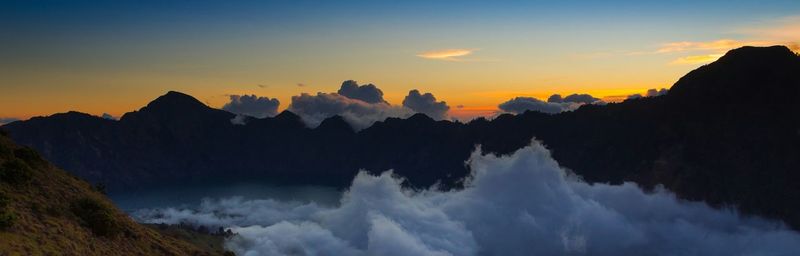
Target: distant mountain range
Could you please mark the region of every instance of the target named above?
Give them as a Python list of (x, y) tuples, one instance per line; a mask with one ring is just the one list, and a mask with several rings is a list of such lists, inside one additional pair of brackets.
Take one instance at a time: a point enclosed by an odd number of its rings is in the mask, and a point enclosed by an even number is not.
[(730, 51), (716, 62), (700, 67), (681, 78), (665, 96), (642, 98), (604, 105), (585, 105), (575, 111), (556, 114), (529, 112), (517, 115), (503, 114), (492, 120), (477, 119), (467, 123), (436, 121), (419, 113), (407, 119), (391, 118), (356, 132), (338, 115), (327, 119), (315, 128), (307, 128), (297, 115), (286, 110), (273, 118), (249, 119), (246, 125), (235, 125), (230, 120), (237, 116), (226, 111), (210, 108), (192, 97), (178, 92), (168, 92), (138, 111), (127, 113), (118, 121), (72, 112), (14, 122), (3, 126), (17, 142), (33, 147), (58, 166), (94, 183), (103, 183), (113, 191), (158, 186), (178, 186), (185, 183), (226, 182), (257, 180), (279, 184), (307, 184), (346, 187), (360, 168), (379, 173), (389, 169), (406, 178), (409, 186), (424, 187), (438, 183), (445, 187), (457, 187), (469, 171), (464, 163), (478, 144), (487, 152), (506, 154), (529, 144), (532, 138), (543, 141), (558, 162), (590, 182), (611, 182), (634, 181), (648, 189), (660, 184), (689, 200), (703, 200), (714, 206), (735, 206), (745, 213), (782, 219), (795, 228), (800, 228), (800, 109), (800, 57), (785, 46), (745, 47)]

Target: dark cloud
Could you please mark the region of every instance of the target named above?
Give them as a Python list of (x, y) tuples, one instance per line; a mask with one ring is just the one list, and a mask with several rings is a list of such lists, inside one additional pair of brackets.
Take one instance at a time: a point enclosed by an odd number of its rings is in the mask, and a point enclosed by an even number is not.
[(13, 118), (4, 118), (0, 117), (0, 125), (2, 125), (16, 121), (18, 121), (21, 119)]
[(570, 102), (575, 103), (588, 104), (592, 104), (601, 100), (598, 98), (596, 98), (588, 94), (572, 94), (562, 98), (560, 94), (553, 94), (548, 98), (548, 102), (553, 103), (568, 103)]
[(499, 156), (475, 151), (467, 162), (472, 172), (463, 189), (443, 191), (434, 189), (414, 191), (402, 188), (403, 180), (394, 176), (390, 171), (377, 176), (360, 171), (338, 205), (326, 206), (315, 203), (287, 202), (271, 199), (246, 200), (240, 197), (217, 200), (206, 199), (196, 209), (176, 208), (141, 210), (131, 214), (139, 221), (149, 223), (193, 223), (208, 226), (230, 227), (237, 235), (225, 241), (225, 247), (239, 255), (314, 255), (329, 251), (344, 256), (386, 255), (637, 255), (652, 253), (659, 255), (793, 255), (800, 250), (800, 235), (781, 224), (754, 217), (745, 217), (730, 209), (715, 209), (701, 202), (686, 202), (661, 187), (647, 193), (631, 182), (615, 185), (599, 183), (589, 184), (563, 170), (543, 145), (534, 143), (509, 155)]
[(425, 114), (434, 119), (439, 120), (444, 119), (447, 115), (447, 111), (451, 108), (443, 101), (437, 102), (435, 97), (430, 93), (421, 94), (418, 90), (415, 89), (408, 92), (410, 93), (403, 99), (402, 105), (416, 112)]
[(224, 105), (221, 109), (237, 114), (246, 115), (259, 118), (262, 118), (276, 115), (278, 107), (280, 103), (278, 99), (265, 97), (259, 97), (255, 95), (230, 95), (230, 102)]
[(265, 88), (269, 86), (262, 84), (261, 84), (256, 85), (260, 88)]
[(406, 117), (411, 115), (410, 111), (401, 107), (392, 106), (385, 102), (371, 103), (365, 101), (344, 96), (337, 93), (324, 93), (320, 92), (315, 95), (304, 93), (298, 96), (293, 96), (292, 101), (288, 109), (302, 117), (305, 122), (311, 127), (316, 127), (326, 118), (336, 115), (340, 115), (352, 125), (355, 129), (362, 129), (367, 127), (377, 121), (382, 121), (389, 117)]
[(567, 102), (556, 103), (552, 102), (545, 102), (535, 98), (529, 97), (517, 97), (498, 105), (499, 109), (505, 112), (516, 113), (518, 114), (527, 111), (536, 111), (551, 114), (574, 110), (578, 108), (581, 104), (577, 103)]
[(356, 81), (352, 80), (348, 80), (343, 82), (340, 88), (337, 92), (338, 94), (352, 99), (357, 99), (369, 103), (387, 103), (383, 98), (383, 92), (374, 85), (370, 84), (359, 86)]
[(107, 113), (103, 113), (101, 117), (105, 119), (112, 120), (117, 120), (117, 118), (112, 115)]
[(460, 109), (464, 108), (464, 105), (457, 105), (456, 108)]

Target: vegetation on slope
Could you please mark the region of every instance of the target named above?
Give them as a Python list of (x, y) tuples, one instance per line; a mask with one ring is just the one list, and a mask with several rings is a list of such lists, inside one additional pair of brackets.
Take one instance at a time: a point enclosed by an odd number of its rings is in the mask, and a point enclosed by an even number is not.
[(170, 235), (165, 235), (154, 229), (137, 224), (126, 215), (114, 207), (108, 199), (85, 182), (54, 167), (31, 149), (17, 146), (4, 134), (0, 134), (0, 255), (220, 255), (224, 253), (220, 247), (199, 247)]

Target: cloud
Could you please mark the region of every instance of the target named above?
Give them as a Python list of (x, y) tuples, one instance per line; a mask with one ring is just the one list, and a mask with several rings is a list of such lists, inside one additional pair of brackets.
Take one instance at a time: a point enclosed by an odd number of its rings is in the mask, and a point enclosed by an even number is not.
[(664, 43), (655, 53), (670, 53), (677, 52), (700, 51), (705, 51), (726, 52), (726, 51), (744, 46), (749, 46), (768, 45), (770, 42), (760, 41), (743, 41), (728, 39), (720, 39), (722, 40), (708, 41), (687, 41)]
[(337, 92), (338, 94), (352, 99), (356, 99), (361, 100), (368, 103), (387, 103), (383, 98), (383, 92), (374, 85), (370, 84), (359, 86), (356, 81), (352, 80), (348, 80), (343, 82), (340, 88)]
[(745, 46), (761, 46), (784, 45), (797, 52), (800, 48), (797, 43), (800, 42), (800, 16), (791, 16), (759, 23), (751, 25), (747, 27), (736, 29), (736, 33), (747, 39), (742, 40), (728, 39), (724, 39), (709, 41), (685, 41), (665, 43), (653, 53), (659, 54), (680, 53), (696, 53), (691, 55), (681, 57), (674, 60), (669, 64), (679, 65), (684, 64), (692, 65), (712, 62), (723, 56), (726, 51)]
[(498, 105), (499, 109), (505, 112), (516, 113), (516, 114), (523, 113), (526, 111), (536, 111), (544, 113), (553, 114), (577, 109), (582, 104), (570, 102), (561, 102), (557, 103), (551, 102), (545, 102), (535, 98), (529, 97), (516, 97)]
[(213, 200), (206, 199), (198, 208), (192, 210), (171, 208), (139, 211), (132, 213), (136, 220), (151, 223), (185, 223), (230, 227), (238, 234), (226, 242), (226, 248), (240, 255), (315, 255), (321, 252), (335, 252), (339, 255), (558, 255), (573, 254), (596, 255), (638, 255), (644, 252), (660, 255), (790, 255), (800, 249), (800, 235), (781, 224), (754, 217), (743, 217), (734, 211), (714, 209), (701, 202), (689, 202), (677, 199), (675, 195), (663, 189), (645, 193), (634, 183), (615, 185), (586, 183), (562, 169), (542, 144), (534, 143), (508, 156), (484, 155), (477, 149), (467, 162), (472, 173), (462, 190), (440, 191), (431, 189), (414, 191), (401, 188), (403, 180), (388, 172), (375, 176), (362, 172), (357, 175), (338, 206), (323, 207), (313, 203), (281, 202), (273, 200), (244, 200), (240, 198)]
[(418, 90), (415, 89), (408, 92), (410, 93), (403, 99), (402, 105), (414, 111), (415, 112), (422, 113), (434, 119), (439, 120), (445, 119), (450, 108), (445, 101), (437, 102), (433, 94), (429, 93), (421, 94)]
[(772, 44), (782, 44), (786, 45), (796, 52), (800, 51), (800, 47), (798, 47), (798, 43), (800, 43), (800, 16), (788, 16), (776, 19), (764, 21), (763, 22), (738, 29), (737, 32), (750, 37), (761, 38), (765, 41), (768, 41)]
[(596, 98), (588, 94), (572, 94), (562, 98), (560, 94), (554, 94), (549, 97), (547, 102), (554, 103), (573, 103), (592, 104), (601, 100), (598, 98)]
[(654, 88), (653, 89), (649, 89), (646, 93), (646, 97), (652, 97), (666, 95), (668, 92), (669, 91), (665, 88), (660, 88), (662, 89), (658, 90)]
[(307, 85), (303, 83), (297, 83), (296, 86), (300, 87), (304, 87)]
[(239, 114), (238, 113), (235, 117), (230, 120), (231, 124), (238, 125), (246, 125), (246, 124), (248, 120), (247, 116)]
[(103, 113), (101, 116), (102, 118), (110, 120), (117, 120), (117, 118), (112, 115), (107, 113)]
[(18, 121), (21, 119), (13, 118), (4, 118), (0, 117), (0, 125), (2, 125), (13, 122)]
[(258, 87), (264, 89), (262, 88), (266, 88), (269, 86), (262, 84), (257, 84)]
[(659, 90), (652, 88), (647, 91), (644, 95), (640, 94), (635, 94), (629, 95), (628, 94), (627, 99), (636, 99), (644, 97), (653, 97), (665, 95), (668, 93), (668, 89), (664, 88), (662, 88)]
[(278, 99), (265, 97), (259, 97), (255, 95), (230, 95), (230, 102), (225, 104), (221, 109), (237, 114), (250, 116), (258, 118), (262, 118), (276, 115), (278, 107), (280, 103)]
[(438, 50), (423, 52), (415, 55), (422, 58), (435, 60), (454, 61), (464, 61), (460, 58), (465, 56), (470, 55), (478, 49), (445, 49), (443, 50)]
[(681, 57), (670, 62), (670, 64), (677, 65), (693, 65), (698, 64), (709, 63), (715, 61), (724, 55), (722, 54), (706, 54), (702, 55), (696, 55)]
[(355, 128), (360, 130), (369, 126), (378, 121), (382, 121), (389, 117), (407, 117), (412, 114), (410, 110), (405, 108), (392, 106), (385, 102), (377, 103), (370, 103), (357, 99), (350, 98), (336, 93), (324, 93), (320, 92), (315, 95), (304, 93), (298, 96), (293, 96), (291, 104), (288, 109), (294, 113), (298, 114), (310, 127), (316, 127), (325, 119), (339, 114)]

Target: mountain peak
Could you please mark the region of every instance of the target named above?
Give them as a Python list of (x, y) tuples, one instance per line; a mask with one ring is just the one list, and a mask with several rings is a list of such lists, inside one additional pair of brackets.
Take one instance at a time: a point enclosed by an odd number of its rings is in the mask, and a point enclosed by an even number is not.
[[(777, 102), (794, 102), (800, 93), (800, 76), (795, 75), (800, 68), (800, 56), (784, 46), (757, 47), (747, 46), (732, 50), (716, 61), (707, 65), (697, 68), (678, 80), (673, 86), (667, 96), (676, 106), (709, 105), (738, 105), (742, 107), (764, 105), (773, 105)], [(747, 99), (746, 104), (740, 99)]]
[(273, 117), (276, 120), (295, 121), (300, 120), (300, 116), (288, 110), (285, 110)]
[(353, 130), (352, 126), (340, 115), (335, 115), (328, 118), (324, 119), (316, 129), (316, 130), (321, 131), (347, 131), (352, 132)]
[(172, 108), (176, 107), (181, 108), (199, 108), (197, 107), (207, 108), (206, 105), (190, 95), (175, 91), (170, 91), (165, 94), (157, 98), (148, 104), (147, 107), (167, 107)]
[(798, 55), (786, 46), (780, 45), (774, 46), (762, 47), (746, 46), (735, 49), (729, 51), (715, 63), (734, 64), (747, 64), (751, 65), (754, 63), (780, 63), (790, 61), (797, 61)]
[(158, 119), (171, 119), (192, 120), (197, 121), (200, 119), (205, 119), (210, 118), (215, 120), (220, 119), (230, 120), (235, 115), (224, 111), (214, 109), (201, 102), (192, 96), (176, 91), (170, 91), (165, 94), (157, 98), (149, 103), (144, 107), (137, 111), (131, 112), (124, 114), (120, 121), (126, 121), (139, 120), (145, 116), (154, 117)]

